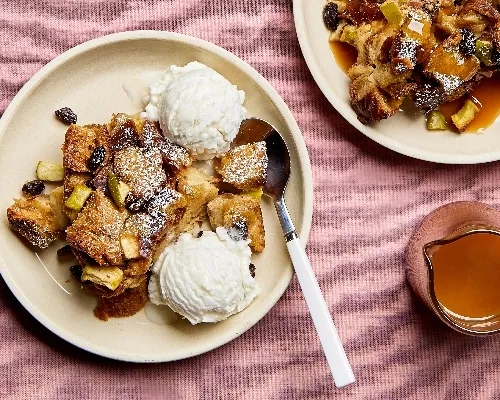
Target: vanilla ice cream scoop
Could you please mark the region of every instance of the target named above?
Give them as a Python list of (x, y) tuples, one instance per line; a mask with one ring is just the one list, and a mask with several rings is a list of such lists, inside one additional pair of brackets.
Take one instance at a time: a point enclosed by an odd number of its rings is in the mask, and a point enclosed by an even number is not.
[(191, 62), (184, 67), (170, 66), (163, 78), (149, 86), (149, 102), (142, 116), (159, 122), (164, 135), (174, 142), (184, 147), (197, 159), (209, 159), (223, 154), (229, 150), (230, 144), (237, 135), (241, 123), (246, 117), (246, 110), (243, 106), (245, 94), (221, 75), (205, 65), (198, 62)]
[(166, 247), (153, 267), (148, 289), (150, 301), (155, 304), (167, 305), (173, 310), (186, 318), (193, 324), (204, 322), (217, 322), (223, 320), (247, 307), (261, 290), (256, 281), (251, 275), (249, 269), (251, 253), (247, 240), (234, 241), (228, 235), (226, 229), (218, 227), (216, 232), (204, 231), (201, 237), (195, 238), (190, 234), (186, 233), (180, 236), (178, 241)]

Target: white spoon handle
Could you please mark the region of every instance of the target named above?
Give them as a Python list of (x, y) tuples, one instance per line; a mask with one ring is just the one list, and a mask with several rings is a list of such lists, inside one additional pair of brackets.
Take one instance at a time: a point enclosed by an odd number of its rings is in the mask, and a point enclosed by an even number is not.
[(325, 301), (306, 254), (296, 234), (294, 238), (286, 243), (298, 279), (311, 315), (321, 342), (323, 349), (337, 387), (342, 387), (355, 382), (355, 378), (341, 342), (336, 328), (334, 324)]

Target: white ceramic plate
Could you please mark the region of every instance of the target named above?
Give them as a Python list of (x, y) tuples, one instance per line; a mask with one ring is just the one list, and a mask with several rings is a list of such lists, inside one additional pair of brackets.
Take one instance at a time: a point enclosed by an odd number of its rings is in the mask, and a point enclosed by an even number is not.
[(494, 124), (480, 134), (466, 134), (458, 135), (452, 132), (430, 132), (426, 129), (423, 117), (419, 115), (411, 116), (401, 113), (387, 120), (369, 125), (363, 125), (358, 121), (355, 113), (350, 106), (348, 93), (349, 79), (337, 65), (330, 50), (328, 40), (329, 32), (324, 25), (322, 18), (322, 11), (327, 0), (294, 0), (294, 15), (297, 34), (304, 57), (313, 76), (319, 87), (330, 102), (347, 121), (364, 134), (384, 146), (402, 154), (423, 160), (453, 164), (470, 164), (488, 162), (500, 159), (500, 135), (498, 131), (500, 124), (500, 119)]
[(11, 103), (0, 121), (0, 168), (2, 172), (0, 202), (3, 217), (0, 234), (0, 272), (15, 296), (33, 316), (54, 333), (77, 346), (97, 354), (116, 359), (139, 362), (159, 362), (186, 358), (214, 349), (239, 336), (263, 317), (278, 300), (290, 282), (293, 272), (275, 211), (270, 201), (262, 201), (267, 247), (263, 253), (252, 258), (257, 267), (256, 278), (263, 291), (247, 309), (221, 323), (192, 326), (183, 320), (168, 324), (152, 323), (143, 310), (133, 317), (102, 322), (93, 316), (96, 300), (85, 292), (70, 276), (68, 268), (71, 263), (60, 263), (55, 255), (60, 244), (53, 244), (49, 249), (35, 253), (9, 227), (5, 211), (15, 197), (20, 198), (22, 183), (33, 178), (37, 160), (58, 161), (62, 160), (61, 148), (66, 127), (54, 118), (54, 110), (67, 105), (77, 113), (79, 124), (108, 122), (113, 112), (133, 113), (139, 111), (124, 92), (123, 83), (148, 71), (163, 71), (171, 64), (183, 65), (194, 60), (207, 64), (246, 92), (249, 115), (266, 119), (282, 132), (291, 152), (292, 172), (286, 196), (290, 211), (304, 245), (308, 237), (312, 215), (312, 180), (310, 163), (301, 133), (288, 108), (270, 84), (252, 68), (233, 54), (205, 41), (174, 33), (147, 31), (135, 31), (116, 34), (89, 41), (70, 50), (55, 59), (43, 68), (24, 86)]

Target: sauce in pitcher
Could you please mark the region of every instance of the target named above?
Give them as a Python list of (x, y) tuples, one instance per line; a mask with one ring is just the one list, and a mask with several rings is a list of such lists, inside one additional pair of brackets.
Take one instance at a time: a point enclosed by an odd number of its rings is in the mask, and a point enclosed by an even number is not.
[(483, 232), (477, 232), (466, 235), (448, 243), (438, 245), (430, 257), (434, 273), (434, 289), (437, 300), (446, 310), (457, 318), (467, 321), (483, 321), (500, 316), (500, 236), (493, 233)]

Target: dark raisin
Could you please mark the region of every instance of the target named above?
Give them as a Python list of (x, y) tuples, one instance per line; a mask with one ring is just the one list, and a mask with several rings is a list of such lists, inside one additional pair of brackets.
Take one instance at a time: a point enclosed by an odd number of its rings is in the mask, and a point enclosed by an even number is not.
[(468, 29), (461, 29), (461, 32), (462, 38), (459, 45), (459, 50), (460, 48), (461, 53), (467, 57), (469, 57), (475, 54), (476, 50), (476, 39), (473, 33)]
[(106, 155), (106, 150), (103, 146), (99, 146), (94, 149), (94, 150), (91, 156), (88, 161), (88, 168), (93, 171), (97, 170), (103, 163), (105, 159)]
[(491, 56), (491, 60), (492, 64), (497, 66), (500, 65), (500, 52), (497, 47), (498, 46), (494, 46), (492, 52)]
[[(127, 196), (126, 203), (126, 207), (129, 211), (134, 213), (137, 212), (142, 211), (145, 207), (145, 200), (140, 198), (136, 199), (135, 199), (130, 194)], [(131, 200), (128, 200), (130, 196)]]
[(76, 124), (77, 120), (77, 116), (71, 109), (67, 107), (64, 107), (60, 109), (55, 111), (55, 114), (58, 119), (63, 122), (67, 124)]
[(252, 263), (250, 263), (249, 267), (250, 273), (250, 274), (254, 279), (255, 277), (255, 272), (256, 268), (254, 264)]
[(327, 3), (323, 10), (323, 20), (325, 25), (329, 30), (334, 31), (335, 31), (338, 25), (339, 20), (338, 15), (338, 5), (334, 3), (328, 2), (330, 3)]
[(36, 196), (40, 194), (44, 191), (45, 187), (43, 181), (39, 180), (34, 180), (24, 184), (22, 187), (22, 192), (27, 195)]
[(73, 254), (72, 249), (70, 245), (66, 245), (61, 248), (57, 250), (57, 256), (60, 257), (64, 257)]
[(83, 270), (81, 266), (82, 265), (74, 265), (69, 268), (72, 275), (78, 282), (82, 282), (81, 281)]
[(198, 238), (201, 238), (203, 235), (204, 231), (199, 231), (197, 235)]

